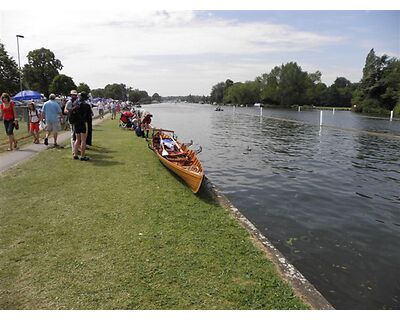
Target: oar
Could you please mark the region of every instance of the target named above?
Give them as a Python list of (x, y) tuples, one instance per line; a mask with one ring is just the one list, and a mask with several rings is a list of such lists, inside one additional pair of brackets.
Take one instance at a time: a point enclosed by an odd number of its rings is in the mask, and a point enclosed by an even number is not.
[(170, 136), (172, 140), (175, 144), (181, 153), (182, 152), (183, 152), (180, 146), (173, 137), (174, 136)]
[(168, 153), (164, 148), (163, 141), (161, 135), (160, 136), (160, 144), (162, 148), (162, 156), (167, 156), (168, 154)]

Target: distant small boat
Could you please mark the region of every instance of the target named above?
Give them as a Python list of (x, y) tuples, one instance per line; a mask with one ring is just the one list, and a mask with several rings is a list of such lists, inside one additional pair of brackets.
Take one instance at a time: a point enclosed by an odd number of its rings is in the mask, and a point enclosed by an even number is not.
[(222, 109), (222, 108), (218, 106), (215, 110), (216, 111), (224, 111), (224, 109)]
[(153, 135), (151, 144), (151, 148), (155, 153), (163, 165), (183, 179), (185, 183), (189, 186), (193, 193), (198, 193), (204, 178), (204, 173), (202, 165), (198, 159), (195, 151), (191, 150), (184, 144), (174, 139), (174, 131), (162, 129), (153, 129)]

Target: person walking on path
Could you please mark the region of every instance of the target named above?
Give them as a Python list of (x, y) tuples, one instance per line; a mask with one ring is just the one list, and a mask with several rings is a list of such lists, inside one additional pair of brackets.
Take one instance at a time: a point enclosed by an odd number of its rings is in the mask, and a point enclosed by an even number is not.
[(34, 140), (33, 143), (37, 144), (41, 143), (39, 141), (39, 130), (40, 116), (38, 112), (35, 107), (34, 103), (29, 101), (28, 105), (28, 109), (29, 123), (30, 123), (29, 128), (30, 133), (34, 136)]
[(74, 146), (73, 160), (74, 158), (75, 160), (79, 159), (78, 152), (80, 148), (80, 160), (84, 161), (88, 161), (89, 159), (85, 154), (86, 148), (87, 126), (88, 120), (91, 115), (92, 111), (90, 105), (86, 102), (88, 98), (88, 94), (84, 91), (80, 93), (80, 100), (78, 105), (73, 107), (70, 113), (70, 119), (73, 124), (76, 140)]
[(105, 118), (104, 117), (104, 104), (101, 100), (97, 105), (100, 118), (101, 119)]
[(0, 117), (3, 119), (5, 130), (9, 140), (9, 147), (6, 151), (12, 151), (14, 146), (17, 151), (18, 147), (17, 142), (13, 132), (14, 128), (18, 129), (18, 124), (17, 115), (14, 103), (12, 102), (9, 94), (4, 92), (1, 96), (2, 103), (0, 106)]
[(44, 140), (44, 144), (48, 146), (48, 140), (50, 133), (53, 133), (54, 143), (55, 148), (58, 146), (57, 141), (58, 132), (60, 131), (61, 127), (60, 123), (60, 119), (62, 112), (60, 105), (55, 101), (56, 96), (52, 93), (49, 97), (48, 101), (44, 103), (42, 111), (42, 120), (44, 117), (46, 124), (46, 135)]
[(78, 94), (76, 90), (71, 90), (70, 93), (70, 98), (66, 103), (64, 110), (64, 114), (68, 115), (68, 120), (70, 124), (71, 138), (70, 136), (71, 148), (72, 154), (74, 154), (74, 144), (76, 139), (74, 130), (73, 125), (69, 118), (69, 115), (73, 107), (77, 106), (78, 104)]
[(111, 102), (111, 120), (117, 119), (116, 118), (116, 104), (113, 100), (113, 102)]

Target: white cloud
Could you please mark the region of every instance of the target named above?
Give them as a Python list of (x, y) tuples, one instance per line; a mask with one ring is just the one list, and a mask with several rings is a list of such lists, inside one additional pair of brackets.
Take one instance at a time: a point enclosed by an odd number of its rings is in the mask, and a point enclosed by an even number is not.
[[(16, 33), (22, 34), (26, 37), (20, 40), (21, 56), (21, 64), (26, 63), (26, 55), (28, 51), (42, 47), (52, 50), (65, 66), (62, 72), (74, 78), (75, 82), (85, 82), (94, 88), (115, 82), (122, 83), (152, 92), (157, 90), (161, 95), (186, 94), (208, 94), (212, 85), (227, 78), (233, 78), (237, 81), (251, 80), (268, 69), (258, 58), (253, 61), (244, 62), (243, 57), (281, 52), (302, 52), (341, 42), (343, 38), (296, 30), (287, 25), (258, 22), (243, 22), (219, 19), (212, 16), (199, 16), (193, 11), (164, 12), (134, 11), (129, 9), (125, 11), (53, 12), (36, 13), (29, 11), (0, 12), (0, 39), (5, 45), (9, 53), (16, 58)], [(227, 60), (210, 59), (214, 57), (223, 56)], [(207, 57), (202, 62), (201, 56)]]

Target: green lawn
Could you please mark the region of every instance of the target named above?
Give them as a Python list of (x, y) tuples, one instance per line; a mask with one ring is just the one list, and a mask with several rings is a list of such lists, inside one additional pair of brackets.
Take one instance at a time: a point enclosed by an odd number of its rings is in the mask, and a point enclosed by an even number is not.
[(132, 132), (119, 129), (116, 121), (107, 120), (101, 125), (94, 128), (94, 148), (87, 153), (93, 159), (88, 162), (72, 160), (69, 148), (47, 150), (27, 162), (8, 171), (0, 177), (0, 309), (304, 309), (309, 308), (294, 295), (292, 289), (280, 279), (274, 266), (254, 244), (245, 230), (219, 206), (205, 196), (196, 196), (160, 163), (144, 141)]

